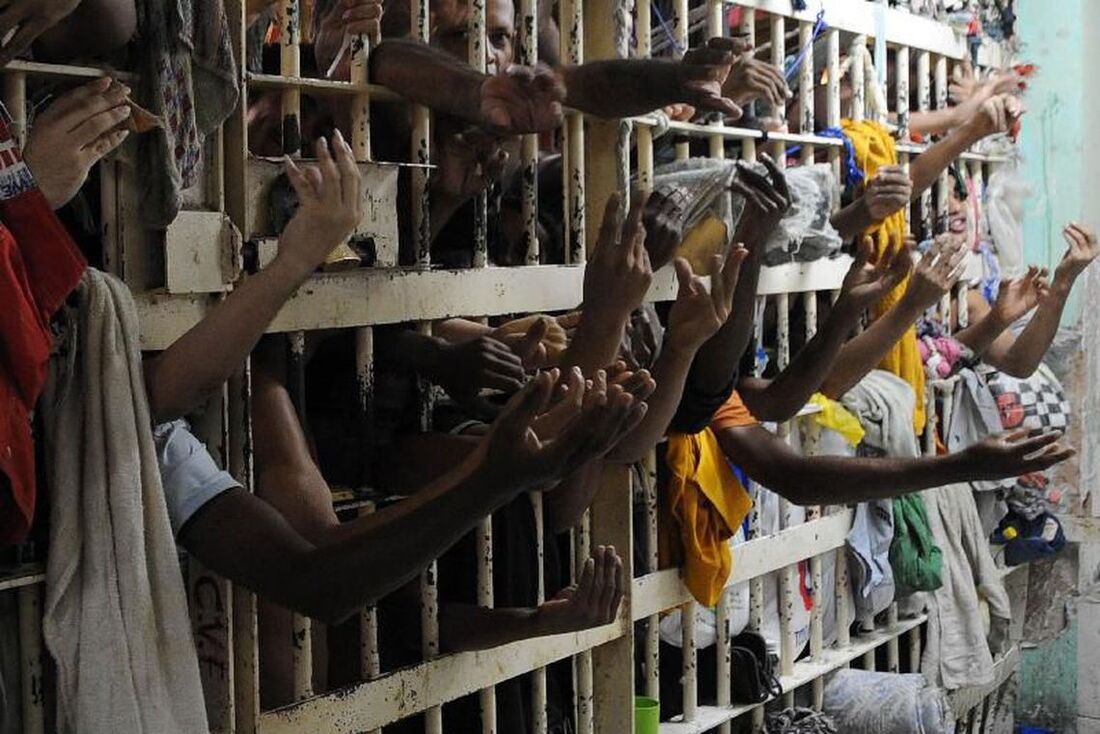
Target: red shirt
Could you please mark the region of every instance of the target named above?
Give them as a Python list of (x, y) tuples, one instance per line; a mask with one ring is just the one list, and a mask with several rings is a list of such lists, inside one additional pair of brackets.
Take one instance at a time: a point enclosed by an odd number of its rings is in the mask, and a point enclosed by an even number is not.
[(87, 263), (37, 187), (11, 139), (5, 110), (0, 116), (0, 223), (0, 546), (23, 541), (34, 515), (35, 493), (34, 450), (29, 417), (45, 382), (51, 345), (49, 320), (81, 278)]

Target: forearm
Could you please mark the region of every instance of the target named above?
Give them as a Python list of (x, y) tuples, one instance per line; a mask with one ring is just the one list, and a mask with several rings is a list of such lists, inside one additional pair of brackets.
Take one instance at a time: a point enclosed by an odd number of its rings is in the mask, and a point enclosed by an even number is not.
[(671, 104), (683, 101), (675, 91), (676, 64), (661, 60), (620, 59), (591, 62), (576, 66), (566, 66), (559, 69), (567, 90), (566, 105), (574, 109), (604, 118), (626, 117), (644, 114)]
[(1029, 377), (1038, 368), (1046, 354), (1057, 332), (1071, 290), (1070, 286), (1062, 287), (1055, 282), (1050, 293), (1039, 306), (1032, 318), (1010, 346), (1003, 354), (989, 355), (993, 359), (986, 359), (989, 363), (1013, 377), (1022, 378)]
[(671, 343), (666, 342), (651, 372), (656, 385), (654, 393), (646, 400), (647, 412), (637, 427), (621, 440), (606, 459), (614, 463), (627, 464), (641, 460), (666, 434), (683, 396), (685, 383), (696, 351), (686, 348), (680, 348)]
[(909, 172), (913, 187), (911, 199), (915, 200), (933, 185), (948, 166), (980, 138), (964, 125), (953, 130), (944, 138), (931, 146), (912, 161)]
[(922, 135), (936, 135), (945, 133), (959, 126), (961, 121), (958, 107), (950, 107), (939, 110), (921, 111), (913, 111), (909, 113), (908, 126), (911, 133)]
[(308, 277), (312, 271), (277, 257), (270, 265), (255, 275), (249, 276), (221, 303), (159, 356), (146, 362), (146, 383), (154, 422), (161, 423), (179, 417), (193, 410), (241, 367), (272, 320), (286, 301)]
[(999, 318), (991, 311), (984, 317), (955, 334), (956, 340), (970, 348), (977, 356), (984, 356), (1000, 335), (1004, 332), (1008, 325)]
[(698, 351), (691, 367), (692, 384), (705, 394), (716, 394), (727, 386), (733, 378), (751, 339), (755, 309), (755, 301), (760, 269), (760, 258), (754, 255), (743, 264), (736, 289), (730, 316), (715, 335), (702, 345)]
[(797, 505), (846, 504), (886, 499), (921, 490), (976, 478), (969, 474), (958, 454), (917, 458), (878, 458), (819, 456), (798, 458), (796, 466), (742, 467), (750, 477)]
[(615, 362), (618, 356), (626, 323), (630, 315), (600, 314), (594, 309), (582, 309), (579, 323), (574, 336), (563, 356), (560, 366), (561, 374), (568, 374), (568, 370), (575, 366), (579, 367), (584, 375), (591, 375), (597, 370), (606, 368)]
[(520, 640), (553, 633), (544, 629), (538, 608), (488, 608), (462, 604), (445, 604), (440, 607), (440, 644), (442, 651), (450, 653), (488, 649)]
[(436, 379), (441, 371), (446, 369), (443, 360), (444, 343), (442, 339), (410, 330), (402, 330), (396, 337), (393, 349), (388, 351), (388, 359), (392, 360), (394, 366), (414, 371), (430, 379)]
[(555, 488), (542, 494), (546, 531), (554, 534), (564, 532), (578, 524), (589, 507), (599, 487), (604, 461), (592, 461), (580, 468)]
[(862, 196), (838, 211), (831, 217), (831, 224), (839, 233), (843, 241), (849, 241), (858, 236), (876, 224), (870, 215)]
[(821, 392), (832, 399), (838, 399), (880, 363), (885, 356), (902, 337), (920, 315), (920, 310), (909, 305), (904, 299), (866, 328), (863, 332), (850, 340), (842, 347), (831, 371), (821, 387)]
[(470, 122), (480, 123), (480, 89), (487, 77), (463, 62), (438, 49), (410, 39), (386, 39), (371, 54), (371, 77), (374, 82), (383, 85), (413, 102)]
[(858, 320), (858, 312), (842, 308), (834, 308), (824, 326), (795, 357), (788, 366), (773, 379), (753, 390), (755, 383), (748, 381), (745, 389), (739, 389), (740, 396), (751, 413), (761, 420), (781, 422), (789, 419), (798, 413), (829, 376), (848, 337), (853, 331)]

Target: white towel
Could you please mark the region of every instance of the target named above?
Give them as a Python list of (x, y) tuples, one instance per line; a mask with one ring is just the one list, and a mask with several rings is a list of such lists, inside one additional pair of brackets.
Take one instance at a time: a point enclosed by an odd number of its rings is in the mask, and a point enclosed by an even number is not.
[(58, 732), (86, 734), (207, 734), (208, 727), (182, 579), (158, 471), (142, 371), (136, 310), (126, 286), (110, 276), (90, 268), (77, 290), (80, 311), (71, 317), (66, 342), (59, 356), (53, 360), (45, 397), (47, 469), (51, 494), (51, 525), (43, 633), (58, 670)]

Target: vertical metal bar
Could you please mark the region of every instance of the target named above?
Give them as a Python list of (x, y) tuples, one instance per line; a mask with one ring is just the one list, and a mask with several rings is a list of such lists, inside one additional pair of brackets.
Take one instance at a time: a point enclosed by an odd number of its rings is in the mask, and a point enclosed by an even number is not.
[[(542, 496), (541, 492), (530, 492), (529, 496), (535, 521), (535, 541), (537, 545), (537, 577), (536, 604), (542, 606), (546, 597), (544, 566), (544, 550), (546, 542)], [(545, 668), (539, 668), (532, 672), (532, 722), (534, 734), (546, 734), (548, 727), (547, 702), (547, 681)]]
[(912, 628), (907, 634), (909, 647), (910, 673), (919, 672), (921, 667), (921, 627)]
[[(756, 12), (754, 8), (743, 7), (742, 10), (741, 22), (738, 29), (739, 32), (750, 46), (755, 46), (756, 41), (755, 18)], [(756, 141), (751, 139), (741, 141), (741, 157), (747, 161), (756, 161)]]
[(20, 646), (22, 722), (23, 734), (43, 734), (45, 715), (44, 687), (42, 657), (42, 634), (41, 625), (42, 615), (40, 586), (36, 584), (18, 588), (18, 617)]
[[(370, 118), (370, 100), (369, 93), (365, 91), (354, 96), (352, 100), (352, 147), (357, 161), (367, 161), (372, 160)], [(369, 56), (372, 45), (378, 43), (379, 39), (370, 37), (366, 34), (357, 34), (351, 41), (350, 67), (351, 71), (350, 80), (355, 85), (367, 85), (369, 81)]]
[[(928, 51), (920, 50), (918, 54), (917, 61), (918, 87), (918, 111), (927, 112), (931, 107), (931, 76), (930, 55)], [(921, 220), (921, 239), (929, 239), (934, 235), (935, 231), (932, 215), (932, 193), (930, 189), (921, 194), (919, 208)]]
[[(937, 231), (946, 231), (949, 197), (951, 183), (949, 170), (945, 169), (940, 176), (937, 188), (936, 213), (936, 225)], [(935, 63), (935, 109), (939, 110), (946, 109), (948, 104), (948, 90), (947, 57), (937, 55)]]
[(898, 47), (896, 51), (895, 82), (895, 109), (897, 117), (901, 140), (907, 140), (909, 136), (909, 124), (910, 90), (909, 86), (910, 70), (910, 47), (902, 45)]
[[(681, 58), (688, 49), (690, 44), (689, 32), (690, 24), (690, 13), (689, 0), (674, 0), (673, 8), (674, 18), (674, 28), (673, 32), (676, 45), (674, 49), (676, 58)], [(675, 144), (675, 156), (677, 160), (684, 160), (690, 157), (690, 142), (686, 140)]]
[[(655, 573), (659, 567), (658, 548), (658, 498), (656, 478), (656, 454), (651, 451), (647, 456), (644, 466), (645, 478), (645, 496), (647, 523), (646, 531), (648, 564), (646, 569), (648, 573)], [(646, 686), (646, 695), (658, 699), (660, 694), (659, 677), (659, 615), (653, 615), (647, 618), (644, 659)]]
[[(540, 245), (537, 232), (538, 206), (538, 174), (539, 142), (537, 134), (529, 134), (522, 137), (521, 155), (523, 171), (522, 206), (522, 216), (524, 224), (524, 250), (527, 264), (532, 265), (540, 263)], [(523, 65), (532, 66), (538, 62), (538, 0), (520, 0), (519, 7), (520, 18), (519, 35), (519, 53), (518, 62)]]
[[(794, 607), (797, 596), (797, 565), (784, 567), (779, 573), (780, 659), (780, 673), (784, 676), (792, 675), (796, 642), (796, 631), (794, 627)], [(790, 362), (790, 299), (788, 293), (780, 293), (775, 298), (777, 317), (777, 369), (784, 370)], [(790, 502), (782, 497), (779, 502), (780, 528), (785, 529), (789, 526)], [(789, 440), (790, 422), (785, 422), (779, 426), (779, 435)], [(773, 28), (776, 23), (773, 19)]]
[[(313, 624), (309, 617), (296, 612), (293, 615), (292, 630), (294, 699), (300, 701), (313, 695)], [(298, 419), (302, 426), (306, 426), (305, 365), (305, 332), (291, 332), (287, 338), (288, 355), (287, 368), (288, 393)]]
[[(707, 19), (708, 36), (713, 37), (726, 37), (727, 24), (725, 18), (725, 5), (723, 0), (708, 0), (707, 8), (708, 12)], [(714, 135), (709, 138), (709, 154), (711, 158), (721, 159), (725, 157), (725, 141), (722, 135)], [(724, 126), (724, 119), (720, 114), (712, 125), (720, 128)]]
[[(564, 167), (567, 234), (566, 241), (567, 263), (577, 264), (585, 262), (586, 242), (585, 158), (583, 114), (575, 111), (566, 112), (563, 159), (567, 162)], [(562, 0), (559, 7), (563, 63), (578, 65), (584, 62), (583, 44), (584, 32), (584, 0)]]
[[(842, 115), (840, 93), (840, 41), (839, 30), (832, 28), (825, 30), (827, 59), (827, 67), (826, 126), (837, 129), (841, 124)], [(842, 185), (841, 172), (841, 151), (835, 147), (829, 147), (828, 152), (829, 160), (834, 169), (834, 173)]]
[[(239, 585), (232, 588), (232, 667), (236, 732), (240, 734), (254, 734), (257, 730), (260, 711), (259, 684), (259, 651), (257, 621), (257, 599), (255, 594)], [(251, 366), (247, 361), (242, 370), (230, 380), (228, 394), (230, 472), (247, 491), (254, 491), (254, 471), (251, 418)]]
[[(749, 581), (749, 615), (748, 626), (751, 630), (763, 635), (764, 613), (764, 576), (756, 576)], [(755, 353), (754, 376), (761, 377), (763, 373), (763, 365), (759, 357), (763, 348), (764, 332), (764, 318), (767, 302), (766, 296), (757, 296), (755, 300), (754, 327), (754, 345)], [(759, 501), (756, 501), (750, 513), (749, 530), (747, 540), (753, 540), (761, 537)], [(757, 707), (752, 714), (752, 732), (760, 732), (764, 731), (764, 712), (762, 707)], [(755, 148), (743, 151), (746, 155), (751, 152), (755, 158)]]
[[(375, 382), (374, 367), (374, 350), (373, 329), (369, 327), (362, 327), (355, 330), (355, 353), (357, 397), (361, 431), (368, 432), (373, 420), (373, 394)], [(363, 680), (373, 680), (381, 674), (380, 654), (378, 639), (378, 617), (377, 608), (372, 605), (361, 610), (359, 616), (360, 638), (360, 674)], [(373, 507), (364, 507), (359, 514), (366, 514), (373, 511)], [(379, 730), (375, 729), (371, 734), (378, 734)], [(365, 446), (364, 450), (369, 450), (369, 446)]]
[(698, 701), (696, 631), (694, 601), (689, 601), (680, 607), (681, 612), (682, 662), (682, 693), (683, 721), (688, 722), (694, 721), (697, 715)]
[[(786, 60), (785, 35), (785, 26), (786, 20), (784, 16), (776, 14), (770, 17), (771, 49), (771, 63), (783, 74)], [(782, 141), (776, 141), (771, 152), (772, 157), (781, 167), (786, 163), (786, 144)], [(772, 111), (772, 116), (781, 121), (786, 121), (786, 107), (782, 105)], [(812, 59), (812, 53), (808, 54)]]
[[(719, 707), (727, 707), (731, 705), (732, 696), (731, 685), (732, 666), (731, 660), (730, 595), (728, 587), (721, 592), (716, 609), (716, 702)], [(729, 721), (721, 723), (718, 727), (720, 734), (730, 734), (731, 729)]]
[(887, 643), (887, 672), (898, 673), (900, 665), (899, 661), (900, 657), (899, 638), (896, 634), (898, 623), (898, 607), (896, 602), (891, 604), (888, 610), (888, 628), (892, 635)]
[(13, 138), (20, 149), (26, 145), (27, 123), (26, 73), (18, 71), (7, 71), (4, 75), (4, 102), (12, 119), (11, 132)]
[[(593, 671), (591, 651), (584, 651), (575, 657), (575, 692), (577, 708), (577, 726), (579, 734), (593, 734), (594, 728), (593, 703)], [(591, 511), (586, 511), (580, 523), (574, 532), (574, 550), (576, 573), (579, 575), (586, 561), (592, 554), (591, 543)]]
[(862, 657), (862, 665), (864, 670), (871, 671), (876, 671), (876, 652), (874, 648), (864, 653)]
[[(468, 0), (469, 10), (467, 18), (468, 60), (472, 67), (481, 72), (486, 72), (486, 0)], [(473, 267), (484, 267), (487, 263), (488, 191), (482, 191), (474, 198)]]
[[(412, 111), (411, 162), (419, 165), (411, 170), (412, 228), (415, 239), (416, 266), (426, 268), (430, 265), (431, 243), (432, 238), (431, 231), (429, 195), (429, 169), (425, 167), (430, 164), (431, 114), (429, 107), (413, 104)], [(412, 37), (426, 44), (430, 41), (430, 23), (429, 0), (409, 0), (412, 32)]]
[(866, 118), (865, 56), (867, 37), (863, 35), (857, 35), (851, 43), (849, 53), (851, 60), (849, 76), (852, 89), (852, 108), (849, 115), (852, 120), (861, 121)]
[[(813, 134), (815, 130), (815, 117), (816, 113), (814, 97), (817, 83), (816, 71), (814, 67), (814, 55), (812, 51), (813, 37), (813, 24), (805, 21), (799, 21), (799, 47), (812, 49), (805, 56), (800, 66), (799, 73), (799, 92), (801, 116), (799, 122), (799, 131), (803, 134)], [(815, 160), (816, 147), (806, 143), (802, 149), (801, 158), (804, 164), (812, 164)]]
[[(654, 165), (652, 128), (647, 125), (638, 125), (636, 130), (637, 179), (639, 188), (644, 192), (652, 191)], [(636, 58), (649, 58), (651, 54), (651, 0), (635, 0), (635, 26), (634, 31), (635, 43), (634, 54)]]

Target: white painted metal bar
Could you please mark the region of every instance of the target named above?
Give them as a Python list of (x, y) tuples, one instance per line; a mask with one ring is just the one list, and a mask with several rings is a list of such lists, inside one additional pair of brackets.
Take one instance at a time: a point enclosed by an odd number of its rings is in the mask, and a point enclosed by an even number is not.
[[(293, 653), (293, 692), (294, 700), (301, 701), (313, 695), (313, 626), (311, 618), (295, 612), (292, 619), (292, 637), (291, 642)], [(287, 335), (287, 390), (299, 421), (304, 427), (306, 414), (305, 375), (305, 332), (297, 331)]]
[(8, 72), (3, 77), (4, 95), (4, 103), (11, 118), (10, 132), (17, 145), (21, 148), (25, 146), (27, 130), (27, 78), (24, 72)]
[[(586, 248), (586, 225), (584, 122), (583, 115), (575, 111), (566, 111), (563, 144), (563, 168), (566, 209), (566, 263), (584, 263)], [(559, 7), (562, 51), (561, 55), (563, 63), (578, 65), (584, 62), (583, 44), (584, 34), (584, 0), (561, 0)]]
[[(522, 179), (522, 217), (524, 224), (524, 248), (526, 265), (534, 265), (540, 262), (540, 246), (537, 229), (538, 211), (538, 176), (539, 142), (537, 133), (523, 136), (521, 145)], [(538, 0), (520, 0), (519, 11), (518, 63), (529, 66), (535, 65), (538, 60)]]
[[(689, 30), (690, 26), (690, 5), (689, 0), (673, 0), (673, 34), (675, 43), (674, 52), (676, 58), (681, 58), (689, 48), (690, 42)], [(690, 155), (690, 143), (682, 140), (675, 145), (675, 155), (677, 160), (686, 160)]]
[[(545, 532), (542, 492), (530, 492), (529, 497), (535, 522), (535, 535), (537, 566), (537, 581), (536, 604), (540, 606), (546, 601), (546, 591), (544, 567), (544, 551), (547, 540)], [(548, 726), (547, 701), (547, 673), (545, 667), (537, 667), (532, 674), (532, 724), (534, 734), (546, 734)], [(552, 537), (548, 542), (555, 542)]]
[[(918, 98), (918, 111), (927, 112), (931, 109), (931, 60), (928, 51), (919, 51), (917, 58)], [(920, 194), (919, 207), (921, 222), (920, 239), (930, 239), (936, 231), (933, 221), (932, 206), (932, 193), (930, 189)]]
[[(785, 16), (774, 14), (770, 16), (770, 40), (771, 62), (782, 74), (785, 69), (786, 57)], [(780, 138), (775, 138), (770, 154), (780, 167), (786, 163), (786, 143)], [(772, 116), (781, 122), (787, 120), (786, 106), (782, 104), (772, 110)], [(812, 52), (807, 55), (812, 58)]]
[(861, 121), (866, 118), (867, 104), (867, 91), (865, 87), (865, 55), (861, 52), (866, 49), (867, 41), (867, 35), (858, 35), (853, 39), (849, 49), (849, 57), (851, 61), (850, 70), (848, 75), (852, 90), (851, 109), (849, 113), (850, 120)]
[[(432, 234), (430, 218), (429, 185), (429, 169), (422, 167), (417, 167), (410, 170), (412, 214), (411, 226), (415, 244), (415, 260), (418, 267), (427, 268), (430, 264)], [(420, 105), (412, 105), (412, 127), (410, 161), (425, 167), (431, 163), (431, 113), (428, 107)], [(430, 43), (430, 17), (429, 0), (409, 0), (412, 37), (424, 43)]]
[[(756, 42), (756, 11), (749, 7), (742, 7), (741, 23), (738, 29), (749, 45), (754, 47)], [(756, 161), (757, 148), (755, 139), (742, 139), (741, 148), (741, 158), (747, 161)], [(754, 102), (750, 107), (746, 109), (746, 114), (756, 106)]]
[[(887, 644), (887, 672), (896, 673), (900, 672), (900, 657), (899, 638), (893, 635)], [(896, 630), (899, 622), (898, 615), (898, 604), (895, 602), (890, 605), (888, 612), (888, 631), (893, 632)]]
[[(593, 734), (594, 729), (593, 702), (593, 671), (591, 651), (586, 650), (579, 653), (574, 659), (574, 679), (577, 716), (577, 729), (580, 734)], [(575, 570), (574, 583), (576, 583), (586, 560), (592, 555), (591, 538), (591, 511), (586, 511), (580, 523), (574, 530), (574, 546)]]
[[(710, 38), (727, 36), (727, 27), (725, 14), (726, 10), (722, 0), (707, 0), (707, 33)], [(718, 159), (725, 158), (725, 139), (719, 135), (709, 137), (709, 157)], [(720, 114), (712, 124), (713, 127), (724, 127), (724, 117)]]
[(18, 598), (19, 651), (21, 682), (22, 730), (24, 734), (42, 734), (45, 730), (45, 684), (43, 669), (41, 589), (36, 585), (21, 587), (14, 592)]
[(690, 601), (681, 606), (681, 640), (682, 662), (682, 702), (683, 720), (690, 722), (695, 718), (698, 702), (698, 694), (695, 601)]

